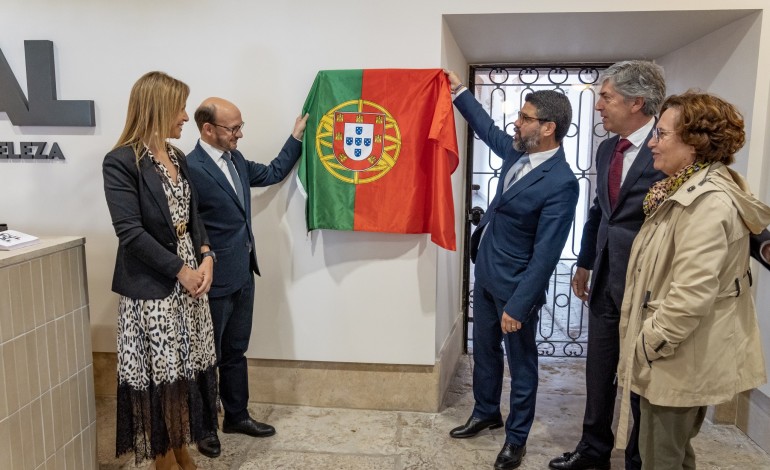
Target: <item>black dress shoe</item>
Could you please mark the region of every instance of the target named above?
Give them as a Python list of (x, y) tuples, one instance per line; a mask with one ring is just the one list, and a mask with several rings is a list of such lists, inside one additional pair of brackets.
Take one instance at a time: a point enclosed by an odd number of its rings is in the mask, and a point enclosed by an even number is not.
[(526, 453), (526, 446), (521, 446), (510, 443), (505, 443), (502, 449), (496, 459), (494, 466), (495, 469), (514, 469), (520, 466), (523, 457)]
[(455, 428), (450, 431), (450, 436), (454, 438), (468, 438), (476, 435), (483, 430), (488, 429), (494, 429), (502, 427), (503, 423), (500, 417), (489, 419), (481, 419), (471, 416), (465, 424)]
[(553, 459), (549, 462), (549, 468), (555, 470), (609, 470), (611, 467), (609, 459), (603, 459), (588, 457), (577, 451), (575, 452), (568, 452), (560, 456)]
[(215, 458), (221, 455), (221, 447), (220, 442), (216, 433), (210, 435), (205, 437), (197, 442), (197, 448), (200, 453), (205, 456), (211, 458)]
[(266, 437), (274, 435), (276, 431), (274, 427), (270, 425), (256, 421), (250, 417), (249, 417), (239, 422), (233, 423), (223, 422), (222, 431), (225, 433), (237, 433), (246, 434), (255, 437)]

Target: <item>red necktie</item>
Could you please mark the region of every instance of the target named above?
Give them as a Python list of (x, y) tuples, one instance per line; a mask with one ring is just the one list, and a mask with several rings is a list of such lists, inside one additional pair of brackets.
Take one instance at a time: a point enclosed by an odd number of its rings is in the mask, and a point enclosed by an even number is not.
[(632, 145), (630, 141), (626, 139), (619, 139), (614, 150), (610, 164), (608, 179), (608, 192), (610, 204), (613, 211), (616, 206), (621, 184), (622, 176), (624, 152)]

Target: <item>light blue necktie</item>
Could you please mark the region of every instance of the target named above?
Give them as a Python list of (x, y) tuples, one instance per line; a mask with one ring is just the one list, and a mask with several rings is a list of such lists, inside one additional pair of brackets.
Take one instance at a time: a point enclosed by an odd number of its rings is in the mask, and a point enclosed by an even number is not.
[(229, 172), (231, 177), (233, 181), (233, 185), (237, 195), (240, 203), (242, 207), (245, 207), (244, 192), (242, 184), (238, 174), (232, 161), (232, 158), (230, 152), (224, 152), (222, 156), (226, 161)]
[[(504, 180), (503, 193), (509, 189), (512, 185), (517, 180), (515, 176), (526, 164), (530, 162), (530, 159), (528, 155), (523, 155), (516, 161), (505, 175)], [(484, 225), (482, 230), (481, 237), (479, 240), (479, 246), (481, 245), (481, 241), (484, 239), (489, 223)]]
[(523, 155), (513, 164), (511, 168), (506, 174), (504, 181), (503, 192), (507, 191), (511, 186), (517, 180), (516, 175), (524, 166), (530, 162), (530, 159), (528, 155)]

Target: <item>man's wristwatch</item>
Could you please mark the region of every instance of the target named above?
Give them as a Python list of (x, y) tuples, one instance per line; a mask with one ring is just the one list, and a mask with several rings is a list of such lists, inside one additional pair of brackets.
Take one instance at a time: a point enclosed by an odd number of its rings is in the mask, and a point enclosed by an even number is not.
[(213, 262), (216, 263), (217, 259), (215, 252), (212, 250), (208, 250), (210, 251), (203, 252), (201, 255), (202, 258), (209, 257), (211, 257)]

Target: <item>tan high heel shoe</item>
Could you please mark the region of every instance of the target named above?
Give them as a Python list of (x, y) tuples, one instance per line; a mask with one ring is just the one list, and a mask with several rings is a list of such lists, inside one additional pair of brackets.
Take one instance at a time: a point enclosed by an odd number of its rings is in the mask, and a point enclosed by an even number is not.
[(167, 453), (162, 456), (156, 457), (154, 464), (156, 470), (177, 470), (181, 467), (178, 466), (174, 451), (170, 449)]
[(198, 468), (195, 462), (189, 454), (186, 446), (181, 446), (183, 447), (173, 449), (174, 454), (176, 458), (176, 461), (182, 470), (195, 470)]

